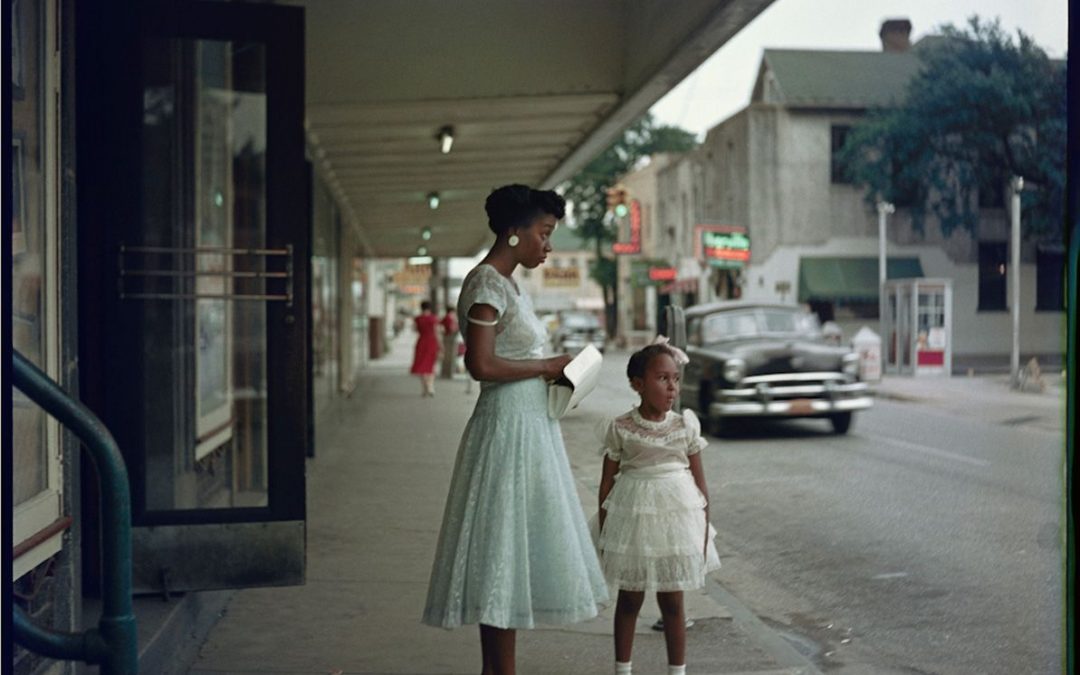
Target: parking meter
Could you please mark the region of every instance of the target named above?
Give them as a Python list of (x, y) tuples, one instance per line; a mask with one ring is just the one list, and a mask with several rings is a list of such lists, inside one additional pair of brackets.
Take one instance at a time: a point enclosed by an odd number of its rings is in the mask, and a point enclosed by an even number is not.
[[(668, 332), (669, 343), (685, 352), (687, 344), (686, 335), (685, 315), (683, 307), (675, 305), (668, 305), (665, 310), (665, 315)], [(673, 409), (677, 412), (681, 411), (681, 389), (680, 394), (674, 402)], [(682, 378), (685, 366), (684, 364), (679, 364), (679, 371), (680, 379)]]

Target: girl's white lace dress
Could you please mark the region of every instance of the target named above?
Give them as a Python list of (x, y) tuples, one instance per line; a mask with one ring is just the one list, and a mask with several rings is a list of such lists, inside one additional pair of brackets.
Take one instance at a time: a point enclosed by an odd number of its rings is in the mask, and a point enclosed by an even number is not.
[[(540, 377), (509, 383), (481, 383), (481, 392), (458, 449), (431, 576), (423, 623), (449, 628), (464, 624), (481, 623), (501, 628), (531, 629), (536, 623), (555, 624), (578, 622), (595, 616), (607, 599), (607, 590), (574, 483), (558, 423), (547, 416), (547, 385)], [(529, 298), (491, 266), (479, 265), (465, 278), (457, 304), (460, 328), (464, 331), (472, 304), (489, 304), (498, 311), (495, 352), (500, 357), (518, 360), (542, 357), (547, 340), (546, 328), (536, 316)]]
[(715, 529), (707, 523), (704, 511), (707, 499), (698, 488), (689, 469), (689, 456), (700, 452), (708, 443), (701, 435), (700, 421), (689, 409), (680, 415), (670, 410), (663, 421), (647, 420), (635, 409), (606, 423), (603, 428), (603, 450), (607, 457), (620, 463), (616, 480), (603, 505), (606, 515), (603, 529), (596, 538), (602, 566), (610, 588), (634, 591), (680, 591), (704, 587), (706, 574), (720, 568), (720, 561), (714, 543)]

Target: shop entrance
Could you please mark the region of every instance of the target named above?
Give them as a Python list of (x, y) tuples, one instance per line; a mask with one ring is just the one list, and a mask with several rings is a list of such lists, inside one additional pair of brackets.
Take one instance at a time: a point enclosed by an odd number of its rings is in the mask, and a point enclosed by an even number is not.
[(161, 592), (301, 583), (304, 572), (305, 509), (304, 461), (308, 443), (308, 337), (309, 183), (303, 155), (303, 9), (239, 3), (150, 3), (132, 30), (123, 77), (114, 72), (106, 87), (117, 94), (109, 103), (137, 127), (107, 129), (101, 142), (117, 142), (129, 150), (114, 179), (127, 184), (132, 217), (101, 220), (102, 283), (84, 301), (96, 305), (104, 325), (102, 342), (85, 357), (105, 361), (97, 387), (103, 416), (125, 454), (132, 486), (135, 590)]

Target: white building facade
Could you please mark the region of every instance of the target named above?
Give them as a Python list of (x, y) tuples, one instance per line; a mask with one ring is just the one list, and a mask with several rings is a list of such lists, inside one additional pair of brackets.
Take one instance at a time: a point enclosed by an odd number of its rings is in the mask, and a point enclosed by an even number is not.
[[(878, 330), (878, 214), (863, 190), (845, 181), (837, 152), (848, 130), (870, 109), (898, 101), (918, 67), (917, 46), (907, 49), (908, 21), (888, 22), (882, 28), (883, 52), (839, 52), (796, 50), (765, 50), (750, 105), (710, 130), (703, 144), (680, 161), (670, 164), (658, 174), (660, 252), (674, 262), (681, 253), (680, 274), (702, 268), (697, 302), (729, 296), (768, 302), (806, 303), (824, 320), (837, 321), (848, 340), (863, 324)], [(936, 221), (928, 216), (921, 231), (914, 227), (909, 209), (899, 204), (887, 222), (888, 277), (933, 277), (953, 280), (952, 353), (958, 357), (1007, 358), (1012, 345), (1009, 285), (1009, 223), (1004, 201), (991, 194), (985, 201), (976, 232), (957, 230), (944, 237)], [(1021, 353), (1056, 359), (1064, 352), (1065, 325), (1062, 242), (1021, 242)], [(751, 243), (749, 258), (743, 269), (706, 269), (698, 239), (703, 228), (742, 229)]]

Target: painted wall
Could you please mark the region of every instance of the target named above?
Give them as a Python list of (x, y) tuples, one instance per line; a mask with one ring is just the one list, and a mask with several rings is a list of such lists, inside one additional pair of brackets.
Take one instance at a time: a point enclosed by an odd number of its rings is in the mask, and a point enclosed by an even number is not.
[[(800, 256), (878, 256), (878, 223), (876, 210), (866, 202), (864, 191), (850, 185), (830, 182), (831, 126), (857, 122), (857, 115), (832, 111), (794, 111), (768, 104), (751, 105), (710, 130), (696, 156), (703, 168), (703, 217), (711, 221), (748, 226), (753, 256), (744, 276), (743, 297), (754, 300), (794, 302), (798, 295), (798, 270)], [(899, 209), (888, 220), (888, 255), (919, 257), (925, 276), (953, 279), (954, 304), (953, 331), (955, 355), (1007, 355), (1011, 348), (1011, 313), (978, 311), (978, 245), (980, 241), (1008, 241), (1009, 222), (1004, 209), (984, 209), (976, 236), (962, 229), (945, 235), (934, 217), (926, 217), (921, 230), (915, 227), (908, 209)], [(1035, 311), (1035, 245), (1025, 241), (1022, 251), (1021, 352), (1026, 353), (1062, 353), (1065, 313)], [(677, 211), (679, 191), (686, 189), (661, 180), (661, 201)], [(848, 338), (863, 324), (876, 324), (876, 320), (840, 321)], [(790, 284), (788, 293), (778, 292), (777, 281)]]
[[(1011, 348), (1011, 311), (978, 312), (978, 267), (976, 263), (957, 263), (948, 257), (941, 247), (930, 244), (899, 246), (890, 244), (886, 254), (890, 257), (919, 257), (925, 276), (953, 279), (953, 333), (954, 355), (1007, 355)], [(747, 300), (795, 302), (798, 294), (798, 272), (800, 257), (831, 256), (847, 256), (878, 257), (877, 238), (843, 238), (837, 237), (821, 245), (781, 246), (768, 259), (753, 263), (747, 271), (743, 295)], [(1021, 353), (1047, 354), (1064, 353), (1065, 313), (1059, 312), (1035, 311), (1036, 295), (1036, 270), (1033, 264), (1021, 263)], [(866, 325), (878, 332), (877, 319), (838, 320), (846, 339), (850, 339), (861, 326)], [(775, 290), (777, 282), (788, 281), (791, 290), (783, 296)]]

